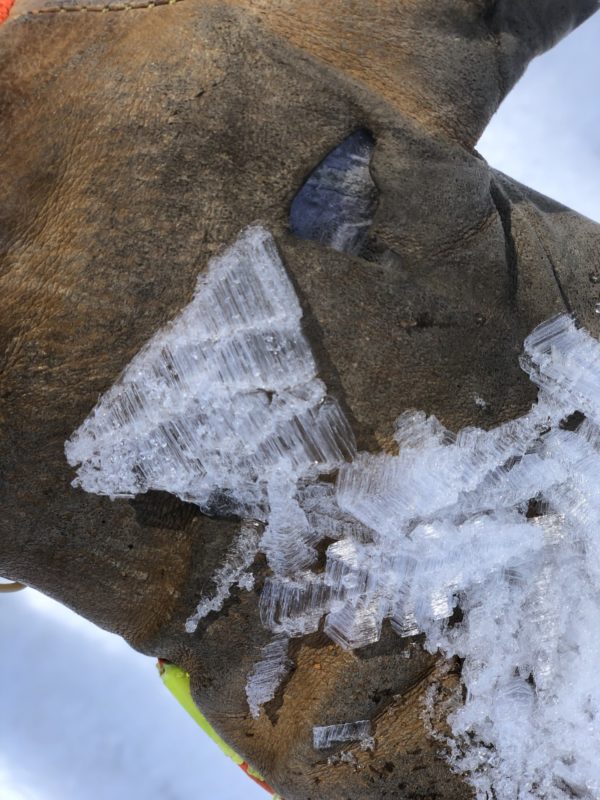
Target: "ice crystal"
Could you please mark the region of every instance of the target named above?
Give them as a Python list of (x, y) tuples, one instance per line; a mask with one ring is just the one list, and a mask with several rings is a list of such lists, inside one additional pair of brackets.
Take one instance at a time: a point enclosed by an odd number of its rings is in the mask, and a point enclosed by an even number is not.
[(254, 579), (249, 570), (258, 552), (261, 535), (258, 524), (246, 523), (242, 525), (241, 531), (226, 556), (224, 563), (216, 572), (213, 578), (216, 588), (215, 593), (211, 596), (201, 598), (195, 613), (186, 621), (186, 629), (189, 634), (195, 632), (200, 621), (210, 613), (221, 610), (233, 587), (237, 585), (249, 592), (254, 586)]
[(284, 636), (276, 636), (262, 651), (262, 660), (256, 664), (248, 677), (246, 688), (249, 709), (254, 718), (259, 718), (261, 706), (273, 699), (282, 682), (290, 672), (292, 663), (288, 657), (289, 638)]
[(367, 742), (367, 746), (370, 746), (372, 741), (372, 726), (370, 720), (362, 720), (360, 721), (324, 726), (317, 726), (313, 728), (313, 747), (317, 750), (325, 750), (337, 744), (351, 742)]
[(291, 473), (296, 479), (312, 470), (329, 471), (354, 451), (351, 431), (336, 402), (326, 397), (325, 387), (319, 379), (311, 349), (301, 329), (301, 308), (270, 234), (258, 226), (245, 231), (230, 249), (212, 261), (207, 272), (200, 276), (194, 298), (181, 314), (148, 342), (66, 445), (68, 463), (79, 466), (74, 484), (95, 493), (119, 497), (133, 496), (151, 489), (167, 491), (205, 508), (216, 491), (227, 492), (250, 517), (260, 517), (269, 477), (279, 471)]
[[(600, 607), (600, 344), (566, 315), (539, 326), (526, 340), (521, 364), (539, 388), (538, 400), (527, 414), (488, 431), (472, 427), (454, 433), (420, 410), (403, 413), (395, 428), (398, 455), (355, 453), (350, 426), (318, 377), (310, 347), (301, 329), (301, 307), (268, 232), (253, 227), (208, 267), (189, 306), (145, 346), (66, 446), (68, 460), (79, 467), (75, 483), (88, 491), (120, 497), (155, 489), (168, 491), (205, 509), (216, 508), (223, 497), (247, 521), (214, 580), (215, 591), (203, 598), (188, 627), (222, 606), (232, 587), (253, 588), (250, 567), (258, 550), (265, 555), (270, 571), (260, 597), (261, 623), (278, 637), (248, 677), (248, 698), (253, 715), (274, 695), (284, 670), (283, 642), (322, 629), (342, 647), (353, 649), (377, 642), (386, 619), (402, 637), (422, 634), (429, 650), (462, 658), (467, 700), (450, 718), (452, 765), (467, 776), (481, 800), (559, 800), (568, 796), (600, 797), (600, 692), (596, 677), (600, 656), (600, 639), (595, 635)], [(314, 729), (317, 748), (344, 741), (345, 725)], [(462, 623), (447, 625), (457, 606), (462, 610)]]

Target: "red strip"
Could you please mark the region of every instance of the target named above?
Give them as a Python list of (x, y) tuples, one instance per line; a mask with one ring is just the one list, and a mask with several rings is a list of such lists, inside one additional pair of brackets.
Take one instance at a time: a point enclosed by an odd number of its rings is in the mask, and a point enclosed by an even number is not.
[(0, 24), (2, 24), (7, 18), (9, 14), (11, 8), (15, 0), (0, 0)]
[(245, 772), (248, 777), (250, 778), (262, 788), (268, 792), (273, 795), (274, 793), (273, 789), (265, 782), (260, 780), (249, 772), (249, 765), (245, 762), (244, 762), (238, 766)]

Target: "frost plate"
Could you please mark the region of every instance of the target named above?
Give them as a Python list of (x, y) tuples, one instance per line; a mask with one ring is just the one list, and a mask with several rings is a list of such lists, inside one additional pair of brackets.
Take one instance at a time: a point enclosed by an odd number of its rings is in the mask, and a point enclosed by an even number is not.
[(317, 750), (325, 750), (337, 744), (351, 742), (365, 742), (369, 748), (372, 742), (372, 726), (370, 720), (360, 720), (362, 721), (352, 722), (326, 726), (315, 726), (313, 729), (313, 747)]
[(278, 636), (262, 649), (262, 660), (256, 664), (248, 678), (246, 689), (249, 709), (254, 718), (259, 718), (261, 706), (274, 698), (282, 682), (289, 673), (293, 663), (288, 658), (289, 638), (282, 636)]
[(152, 489), (166, 491), (209, 510), (215, 493), (230, 495), (232, 503), (252, 517), (261, 517), (269, 477), (279, 471), (299, 477), (314, 469), (327, 472), (355, 451), (352, 433), (336, 403), (326, 396), (325, 386), (318, 378), (312, 351), (301, 329), (301, 308), (270, 234), (259, 226), (246, 230), (231, 248), (210, 263), (208, 271), (200, 276), (193, 301), (147, 343), (65, 446), (69, 464), (79, 466), (74, 484), (89, 492), (126, 498)]

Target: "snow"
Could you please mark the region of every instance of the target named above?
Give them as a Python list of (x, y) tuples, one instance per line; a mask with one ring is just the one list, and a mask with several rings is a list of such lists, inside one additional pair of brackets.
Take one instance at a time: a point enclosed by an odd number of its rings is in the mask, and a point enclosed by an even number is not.
[[(600, 657), (600, 641), (593, 634), (600, 612), (600, 344), (564, 315), (541, 326), (527, 338), (522, 365), (541, 389), (538, 401), (526, 416), (487, 432), (471, 428), (454, 435), (420, 412), (402, 415), (397, 428), (398, 456), (363, 454), (339, 470), (338, 497), (340, 507), (374, 530), (372, 544), (337, 542), (328, 550), (328, 573), (339, 598), (343, 585), (344, 615), (331, 610), (342, 633), (336, 639), (353, 647), (372, 643), (387, 616), (400, 633), (425, 633), (428, 649), (464, 659), (465, 704), (451, 716), (451, 763), (469, 779), (481, 800), (493, 796), (503, 800), (600, 796), (600, 773), (597, 757), (600, 747), (600, 691), (594, 681)], [(464, 622), (450, 626), (446, 623), (458, 605)]]
[(0, 637), (3, 645), (0, 666), (2, 705), (0, 732), (0, 799), (7, 800), (112, 800), (125, 797), (129, 800), (185, 800), (207, 797), (223, 800), (267, 800), (269, 795), (257, 786), (214, 745), (163, 686), (153, 660), (134, 652), (118, 637), (105, 632), (46, 597), (28, 589), (16, 595), (3, 595), (0, 604)]

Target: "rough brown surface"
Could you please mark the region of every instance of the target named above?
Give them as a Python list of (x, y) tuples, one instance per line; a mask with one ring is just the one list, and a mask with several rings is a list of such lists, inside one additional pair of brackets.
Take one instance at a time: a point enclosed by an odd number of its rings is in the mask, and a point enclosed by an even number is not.
[[(454, 430), (468, 424), (490, 426), (526, 410), (534, 396), (516, 361), (524, 337), (537, 323), (567, 307), (596, 335), (600, 227), (493, 171), (472, 149), (491, 115), (529, 61), (596, 10), (596, 0), (383, 0), (351, 3), (344, 0), (187, 0), (167, 5), (138, 3), (65, 11), (45, 0), (19, 0), (0, 34), (0, 547), (0, 574), (38, 587), (148, 653), (175, 661), (190, 671), (197, 702), (221, 734), (289, 799), (470, 798), (470, 791), (446, 766), (422, 716), (422, 694), (432, 684), (452, 698), (459, 680), (413, 643), (410, 660), (402, 656), (407, 644), (387, 631), (378, 646), (346, 654), (318, 635), (294, 644), (295, 670), (280, 695), (256, 723), (249, 718), (244, 692), (246, 676), (267, 636), (257, 616), (257, 593), (237, 596), (189, 637), (182, 627), (236, 532), (236, 522), (209, 519), (165, 494), (114, 502), (73, 489), (62, 446), (145, 341), (189, 301), (199, 270), (248, 223), (259, 221), (272, 230), (305, 309), (305, 328), (319, 359), (321, 375), (350, 415), (361, 448), (376, 450), (389, 445), (394, 419), (408, 407), (424, 408)], [(287, 231), (288, 206), (309, 173), (332, 148), (358, 127), (370, 128), (377, 141), (372, 173), (381, 195), (372, 235), (395, 254), (394, 266), (381, 267), (294, 239)], [(373, 753), (356, 753), (357, 763), (332, 766), (311, 747), (311, 726), (368, 717), (374, 720), (378, 746)], [(491, 403), (485, 411), (472, 403), (475, 392)], [(265, 565), (255, 563), (258, 592)]]

